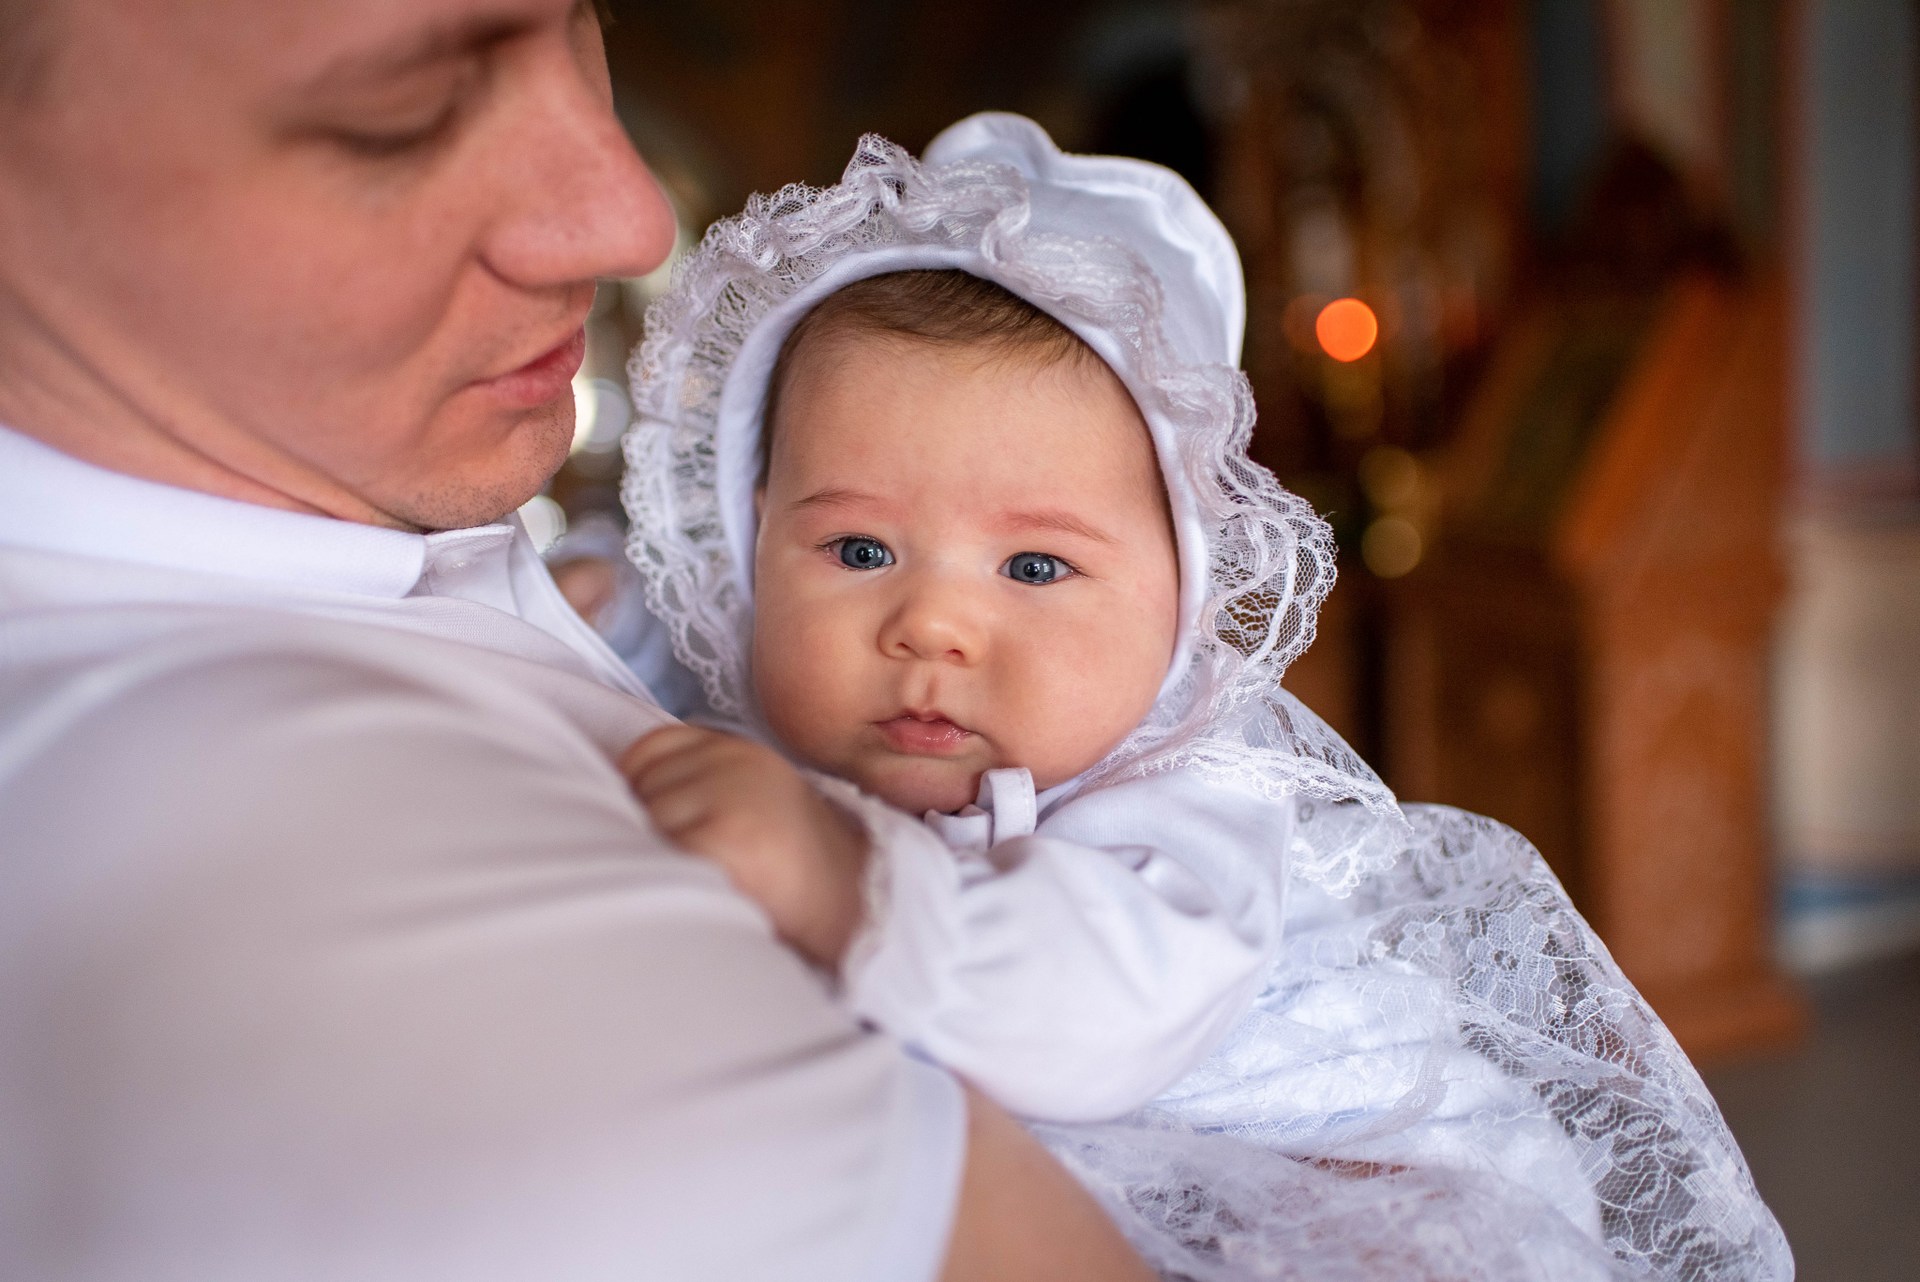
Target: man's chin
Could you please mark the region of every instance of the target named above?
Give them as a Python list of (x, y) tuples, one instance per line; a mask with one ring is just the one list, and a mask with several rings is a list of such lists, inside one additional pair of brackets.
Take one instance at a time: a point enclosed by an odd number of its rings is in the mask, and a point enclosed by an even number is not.
[(386, 509), (398, 519), (425, 533), (484, 526), (502, 521), (540, 491), (544, 484), (544, 478), (540, 485), (529, 486), (504, 482), (470, 488), (449, 487), (405, 499)]
[(555, 415), (546, 416), (547, 421), (526, 424), (475, 465), (434, 476), (432, 482), (391, 498), (384, 510), (413, 526), (428, 532), (479, 526), (501, 521), (542, 491), (566, 461), (573, 434), (570, 400), (564, 423)]

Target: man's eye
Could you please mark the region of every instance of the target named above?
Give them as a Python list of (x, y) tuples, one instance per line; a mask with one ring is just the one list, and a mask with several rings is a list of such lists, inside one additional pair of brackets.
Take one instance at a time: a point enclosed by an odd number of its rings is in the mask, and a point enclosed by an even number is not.
[(1002, 572), (1016, 581), (1031, 584), (1043, 584), (1050, 583), (1072, 572), (1070, 567), (1062, 560), (1052, 555), (1034, 552), (1024, 552), (1013, 555), (1004, 565)]
[(338, 129), (334, 136), (341, 146), (355, 154), (374, 159), (394, 157), (426, 148), (446, 134), (456, 113), (451, 104), (426, 124), (404, 129), (380, 130)]
[(881, 568), (893, 564), (893, 555), (883, 544), (874, 539), (863, 537), (848, 537), (836, 541), (838, 560), (851, 569), (866, 570)]

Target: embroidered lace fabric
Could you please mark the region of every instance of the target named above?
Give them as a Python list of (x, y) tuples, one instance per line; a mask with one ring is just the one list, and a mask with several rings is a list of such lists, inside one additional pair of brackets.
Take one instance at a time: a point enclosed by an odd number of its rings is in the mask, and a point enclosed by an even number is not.
[(795, 303), (860, 275), (858, 260), (973, 269), (1037, 303), (1096, 342), (1153, 423), (1168, 486), (1203, 545), (1206, 580), (1191, 603), (1192, 641), (1147, 720), (1081, 781), (1080, 792), (1159, 770), (1196, 770), (1296, 808), (1295, 839), (1254, 868), (1325, 911), (1286, 937), (1267, 986), (1236, 1033), (1173, 1091), (1135, 1116), (1102, 1125), (1036, 1127), (1165, 1276), (1207, 1282), (1252, 1279), (1788, 1278), (1793, 1268), (1784, 1241), (1699, 1077), (1523, 838), (1491, 821), (1436, 807), (1398, 807), (1388, 789), (1335, 732), (1279, 686), (1285, 667), (1306, 648), (1334, 572), (1332, 538), (1312, 510), (1245, 457), (1254, 410), (1246, 379), (1229, 364), (1182, 361), (1163, 334), (1161, 286), (1124, 244), (1034, 231), (1029, 202), (1041, 198), (1014, 168), (977, 160), (926, 166), (884, 139), (865, 137), (836, 187), (787, 187), (713, 227), (652, 311), (631, 367), (638, 418), (625, 443), (631, 557), (646, 578), (650, 603), (720, 718), (757, 732), (747, 673), (752, 601), (737, 512), (739, 454), (718, 440), (725, 396), (741, 394), (736, 364), (762, 325), (791, 322)]
[[(1098, 1194), (1163, 1276), (1209, 1282), (1375, 1279), (1788, 1279), (1792, 1258), (1708, 1092), (1663, 1025), (1624, 978), (1529, 843), (1494, 821), (1448, 808), (1410, 805), (1397, 863), (1356, 890), (1350, 916), (1286, 940), (1269, 985), (1235, 1035), (1171, 1092), (1136, 1116), (1105, 1125), (1037, 1128), (1042, 1139)], [(1387, 1109), (1350, 1107), (1359, 1098), (1391, 1101)]]

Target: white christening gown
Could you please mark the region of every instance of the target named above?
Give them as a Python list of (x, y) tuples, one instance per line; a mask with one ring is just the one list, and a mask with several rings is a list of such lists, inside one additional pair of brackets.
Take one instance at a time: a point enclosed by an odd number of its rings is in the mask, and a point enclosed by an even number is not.
[[(1016, 1112), (1096, 1192), (1166, 1276), (1199, 1279), (1789, 1278), (1787, 1247), (1698, 1076), (1523, 838), (1491, 820), (1444, 807), (1407, 806), (1402, 826), (1354, 804), (1268, 798), (1180, 769), (1080, 791), (1072, 783), (1037, 796), (1025, 770), (996, 770), (985, 777), (976, 806), (916, 822), (869, 801), (859, 803), (877, 840), (869, 922), (842, 967), (845, 998), (859, 1014), (978, 1084)], [(1289, 868), (1325, 865), (1313, 845), (1387, 842), (1399, 848), (1387, 868), (1331, 890)]]

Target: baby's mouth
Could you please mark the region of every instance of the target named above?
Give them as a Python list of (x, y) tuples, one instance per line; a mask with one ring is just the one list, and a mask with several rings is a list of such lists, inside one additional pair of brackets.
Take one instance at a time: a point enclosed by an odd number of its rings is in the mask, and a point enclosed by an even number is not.
[(959, 751), (974, 737), (973, 733), (939, 714), (906, 712), (893, 718), (873, 723), (893, 749), (906, 754), (940, 756), (950, 755)]

